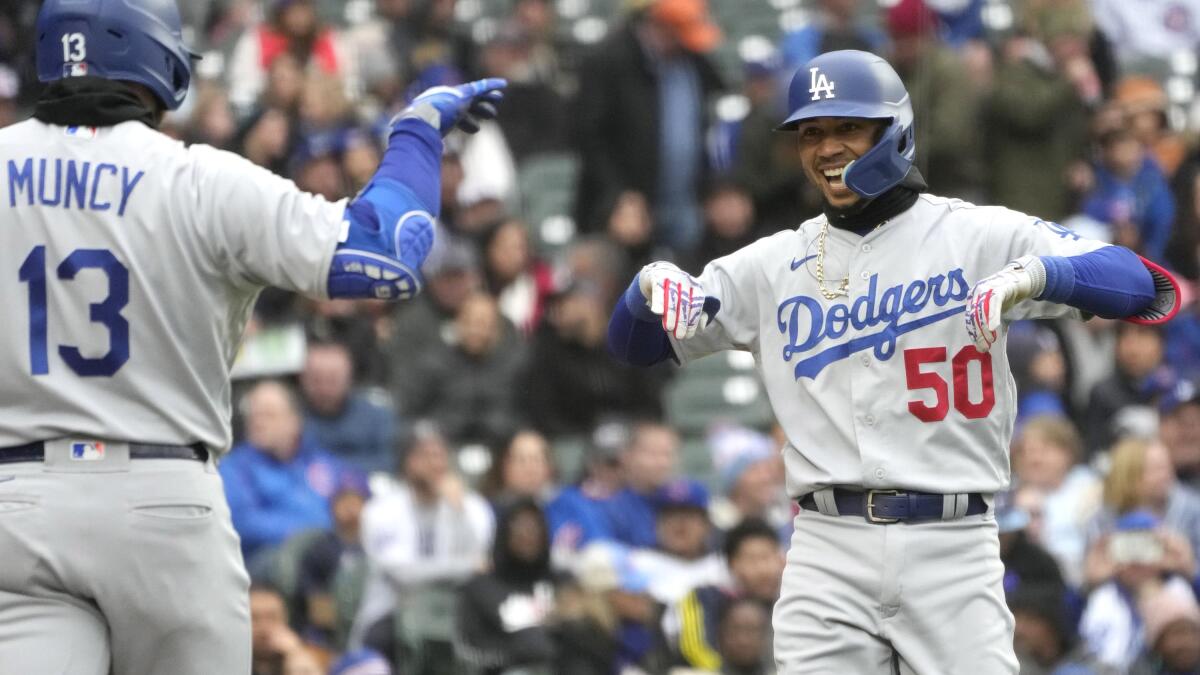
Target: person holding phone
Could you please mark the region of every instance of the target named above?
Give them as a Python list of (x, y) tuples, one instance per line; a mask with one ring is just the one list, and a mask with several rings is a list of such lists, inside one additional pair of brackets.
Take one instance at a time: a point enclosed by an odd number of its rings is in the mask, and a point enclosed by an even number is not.
[(1142, 599), (1155, 593), (1192, 595), (1191, 582), (1195, 575), (1196, 564), (1185, 539), (1163, 525), (1159, 517), (1147, 510), (1135, 510), (1118, 517), (1113, 531), (1097, 539), (1089, 552), (1086, 577), (1097, 582), (1088, 595), (1086, 608), (1080, 622), (1080, 635), (1103, 664), (1125, 673), (1145, 647), (1144, 619), (1139, 606)]

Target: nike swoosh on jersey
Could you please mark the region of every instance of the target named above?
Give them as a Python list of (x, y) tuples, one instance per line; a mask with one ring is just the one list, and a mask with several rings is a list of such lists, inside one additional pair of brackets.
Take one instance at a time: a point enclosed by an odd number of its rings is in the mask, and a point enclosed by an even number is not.
[(799, 260), (793, 259), (790, 265), (791, 267), (791, 271), (795, 271), (803, 265), (809, 260), (817, 256), (814, 254)]

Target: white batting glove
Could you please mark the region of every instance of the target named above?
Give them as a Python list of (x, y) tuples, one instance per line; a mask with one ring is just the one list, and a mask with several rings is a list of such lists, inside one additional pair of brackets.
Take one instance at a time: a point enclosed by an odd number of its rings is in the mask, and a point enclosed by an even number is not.
[(1021, 301), (1040, 295), (1045, 288), (1046, 274), (1044, 266), (1040, 259), (1034, 256), (1024, 256), (1011, 262), (998, 272), (979, 281), (973, 288), (966, 301), (965, 319), (967, 332), (980, 352), (987, 352), (998, 339), (1003, 314)]
[(665, 332), (679, 340), (689, 339), (707, 326), (709, 316), (703, 311), (707, 297), (700, 281), (673, 264), (665, 262), (655, 262), (644, 267), (639, 274), (639, 286), (642, 293), (647, 299), (652, 313), (662, 316), (662, 325)]

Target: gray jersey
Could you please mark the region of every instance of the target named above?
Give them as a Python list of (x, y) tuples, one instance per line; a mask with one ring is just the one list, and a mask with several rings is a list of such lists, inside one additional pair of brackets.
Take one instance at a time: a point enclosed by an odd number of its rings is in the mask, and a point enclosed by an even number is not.
[[(766, 238), (707, 265), (700, 278), (705, 291), (723, 303), (714, 323), (691, 339), (671, 342), (682, 363), (725, 348), (754, 352), (773, 408), (790, 444), (784, 451), (789, 492), (795, 496), (832, 485), (911, 489), (940, 493), (997, 492), (1009, 482), (1008, 448), (1016, 410), (1016, 393), (1002, 339), (988, 354), (976, 350), (964, 326), (963, 304), (973, 284), (1022, 255), (1078, 255), (1105, 245), (1082, 238), (1063, 227), (999, 207), (985, 207), (923, 194), (912, 208), (863, 237), (829, 227), (824, 263), (825, 287), (832, 290), (848, 279), (848, 295), (827, 301), (817, 287), (818, 241), (824, 215)], [(1004, 319), (1077, 316), (1078, 311), (1061, 304), (1027, 301), (1014, 307)]]
[(186, 146), (135, 121), (109, 128), (59, 127), (31, 120), (0, 130), (0, 212), (0, 310), (6, 329), (0, 333), (0, 446), (67, 436), (172, 444), (200, 442), (217, 451), (230, 445), (230, 370), (257, 293), (267, 284), (317, 297), (324, 296), (330, 264), (340, 233), (345, 205), (303, 193), (295, 185), (235, 155), (204, 146)]

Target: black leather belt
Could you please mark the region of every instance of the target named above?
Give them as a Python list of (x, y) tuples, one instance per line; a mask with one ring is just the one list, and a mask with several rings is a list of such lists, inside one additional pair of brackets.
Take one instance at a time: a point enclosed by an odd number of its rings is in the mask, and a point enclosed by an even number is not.
[[(207, 462), (209, 455), (207, 448), (201, 443), (189, 445), (169, 445), (128, 443), (129, 453), (131, 459), (181, 459)], [(0, 448), (0, 464), (45, 461), (44, 442), (39, 441), (22, 445)], [(75, 445), (86, 446), (95, 444), (80, 442)], [(80, 447), (79, 451), (84, 452), (90, 449)]]
[[(946, 495), (913, 491), (885, 490), (856, 491), (834, 488), (834, 500), (839, 516), (864, 516), (868, 522), (881, 524), (945, 519), (944, 512)], [(983, 496), (978, 493), (968, 493), (964, 516), (984, 514), (988, 508)], [(819, 511), (813, 492), (798, 499), (799, 506), (806, 510)]]

